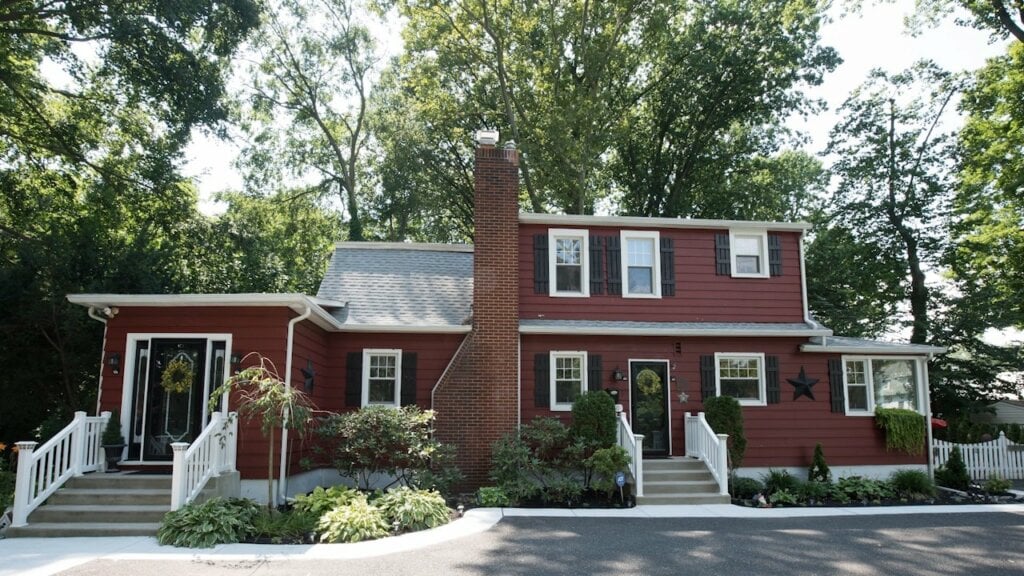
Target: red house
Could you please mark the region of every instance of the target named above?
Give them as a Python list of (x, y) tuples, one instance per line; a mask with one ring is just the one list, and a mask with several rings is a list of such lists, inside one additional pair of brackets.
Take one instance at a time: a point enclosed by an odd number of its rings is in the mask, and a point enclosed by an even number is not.
[[(895, 467), (926, 467), (927, 457), (888, 452), (872, 417), (875, 407), (909, 407), (928, 416), (927, 358), (942, 348), (838, 338), (808, 314), (802, 243), (808, 224), (659, 218), (583, 216), (519, 213), (517, 150), (496, 145), (496, 134), (483, 134), (476, 155), (475, 245), (340, 243), (317, 294), (70, 295), (69, 299), (106, 324), (99, 408), (119, 411), (128, 437), (125, 459), (133, 465), (167, 465), (175, 442), (192, 442), (210, 421), (203, 408), (206, 398), (246, 353), (258, 352), (274, 360), (291, 386), (304, 386), (320, 409), (342, 411), (372, 404), (420, 406), (437, 410), (439, 437), (457, 446), (460, 465), (472, 485), (486, 484), (492, 442), (536, 416), (567, 417), (575, 396), (586, 389), (617, 392), (624, 434), (642, 434), (643, 458), (694, 455), (718, 467), (697, 443), (701, 422), (684, 425), (684, 414), (701, 412), (703, 399), (717, 395), (733, 395), (742, 403), (748, 444), (742, 474), (809, 466), (815, 444), (820, 442), (835, 473), (885, 476)], [(266, 475), (266, 442), (253, 425), (238, 434), (237, 461), (243, 492), (258, 497)], [(323, 480), (324, 471), (303, 472), (297, 464), (300, 445), (286, 438), (281, 492), (295, 493)], [(170, 395), (160, 386), (162, 371), (174, 361), (184, 362), (194, 374), (189, 393)]]

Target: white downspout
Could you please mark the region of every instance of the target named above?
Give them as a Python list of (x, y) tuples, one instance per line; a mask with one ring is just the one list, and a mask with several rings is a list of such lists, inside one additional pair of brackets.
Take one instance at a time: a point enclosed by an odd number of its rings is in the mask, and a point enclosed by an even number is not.
[[(807, 284), (805, 260), (804, 245), (805, 231), (801, 231), (798, 243), (800, 262), (801, 292), (804, 321), (811, 327), (813, 324), (809, 311), (809, 307), (807, 291)], [(822, 335), (822, 346), (827, 348), (827, 336)]]
[(931, 479), (934, 480), (934, 459), (933, 446), (932, 415), (930, 404), (930, 379), (928, 371), (928, 364), (933, 355), (928, 353), (922, 363), (923, 367), (922, 371), (923, 373), (924, 395), (926, 422), (926, 441), (927, 463), (927, 471)]
[[(294, 328), (296, 324), (308, 318), (312, 312), (312, 308), (306, 305), (303, 313), (289, 321), (287, 332), (286, 363), (286, 367), (284, 383), (287, 389), (291, 388), (292, 369), (294, 341)], [(285, 500), (287, 479), (286, 474), (287, 470), (288, 424), (288, 415), (286, 412), (283, 419), (280, 453), (281, 458), (280, 462), (278, 492), (282, 502)]]
[(96, 308), (91, 305), (88, 309), (88, 316), (91, 318), (100, 322), (104, 325), (104, 331), (101, 350), (100, 368), (98, 382), (98, 387), (96, 403), (96, 415), (100, 414), (100, 409), (102, 397), (103, 385), (103, 375), (104, 371), (107, 335), (107, 320), (96, 314)]

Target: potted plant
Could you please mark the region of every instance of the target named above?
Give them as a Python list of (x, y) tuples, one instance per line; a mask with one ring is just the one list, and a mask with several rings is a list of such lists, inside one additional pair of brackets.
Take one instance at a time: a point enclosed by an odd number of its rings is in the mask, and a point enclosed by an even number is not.
[(115, 411), (110, 416), (107, 422), (101, 438), (101, 442), (105, 453), (106, 467), (106, 472), (118, 472), (117, 464), (121, 459), (125, 444), (125, 440), (122, 432), (119, 414)]

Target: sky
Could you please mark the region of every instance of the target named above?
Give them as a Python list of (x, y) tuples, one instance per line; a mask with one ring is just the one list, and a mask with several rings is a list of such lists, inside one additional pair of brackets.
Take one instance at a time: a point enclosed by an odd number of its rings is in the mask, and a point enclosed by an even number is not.
[[(859, 14), (842, 15), (842, 0), (836, 0), (830, 12), (833, 21), (822, 28), (822, 44), (836, 49), (844, 61), (836, 70), (827, 76), (823, 84), (810, 90), (810, 96), (825, 99), (829, 110), (807, 120), (791, 119), (790, 126), (806, 131), (810, 137), (806, 152), (817, 154), (826, 146), (828, 132), (837, 120), (835, 112), (852, 90), (864, 80), (871, 69), (882, 68), (891, 72), (901, 71), (919, 59), (930, 58), (949, 71), (973, 70), (982, 66), (987, 58), (1004, 52), (1004, 45), (989, 45), (987, 33), (955, 25), (952, 18), (945, 19), (941, 25), (927, 30), (918, 37), (911, 37), (904, 29), (904, 17), (913, 10), (914, 0), (897, 0), (889, 4), (866, 5)], [(200, 209), (209, 214), (216, 213), (223, 209), (209, 200), (213, 193), (226, 189), (240, 189), (242, 181), (232, 164), (240, 149), (233, 143), (220, 141), (197, 132), (191, 145), (186, 152), (185, 175), (195, 178), (202, 198)], [(389, 28), (377, 28), (378, 41), (386, 45), (387, 52), (394, 53), (401, 49), (397, 26), (392, 22)]]

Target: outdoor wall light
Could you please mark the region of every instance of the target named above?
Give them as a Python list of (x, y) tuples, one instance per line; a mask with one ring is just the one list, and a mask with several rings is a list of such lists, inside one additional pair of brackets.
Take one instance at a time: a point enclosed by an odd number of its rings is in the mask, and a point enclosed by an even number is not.
[(617, 367), (613, 372), (612, 375), (614, 381), (623, 381), (625, 380), (625, 376), (623, 372)]
[(242, 354), (236, 352), (231, 354), (230, 358), (230, 362), (234, 367), (241, 363), (243, 357)]
[(121, 359), (119, 353), (115, 352), (108, 355), (108, 359), (107, 361), (112, 373), (116, 375), (119, 374), (120, 368)]

